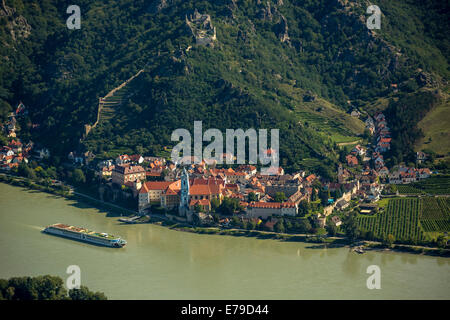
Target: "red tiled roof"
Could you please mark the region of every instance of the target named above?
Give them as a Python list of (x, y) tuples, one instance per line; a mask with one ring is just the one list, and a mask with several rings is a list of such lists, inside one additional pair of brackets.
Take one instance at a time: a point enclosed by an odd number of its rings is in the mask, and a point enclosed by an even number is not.
[(146, 171), (146, 176), (156, 177), (160, 177), (161, 176), (161, 172)]
[(216, 194), (220, 193), (219, 187), (214, 185), (208, 185), (198, 184), (196, 185), (192, 185), (189, 190), (189, 194), (192, 195), (205, 195)]
[(139, 192), (140, 193), (147, 193), (151, 190), (165, 190), (169, 185), (173, 183), (174, 182), (166, 181), (147, 181), (149, 182), (145, 182)]
[(141, 173), (145, 172), (144, 168), (141, 166), (137, 166), (121, 165), (117, 165), (116, 167), (115, 165), (114, 171), (116, 171), (122, 174), (128, 174)]
[(225, 175), (228, 176), (245, 176), (248, 175), (244, 172), (225, 172)]
[(291, 202), (282, 202), (284, 203), (276, 202), (251, 202), (249, 205), (249, 207), (254, 208), (293, 208), (295, 207), (295, 203)]
[(348, 164), (358, 165), (356, 164), (358, 164), (358, 160), (355, 156), (351, 155), (347, 155), (346, 158)]
[(140, 159), (141, 155), (136, 154), (134, 155), (129, 156), (130, 160), (133, 161), (138, 161)]
[(193, 206), (197, 205), (204, 206), (210, 206), (210, 201), (206, 199), (204, 199), (196, 200), (192, 199), (189, 204), (189, 206)]

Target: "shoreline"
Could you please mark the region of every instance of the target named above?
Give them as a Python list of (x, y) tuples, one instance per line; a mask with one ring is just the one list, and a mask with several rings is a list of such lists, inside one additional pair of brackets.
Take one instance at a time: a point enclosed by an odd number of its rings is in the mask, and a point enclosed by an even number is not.
[[(362, 247), (364, 252), (376, 251), (381, 252), (396, 252), (450, 258), (450, 249), (445, 249), (421, 246), (417, 246), (400, 244), (394, 244), (389, 248), (379, 242), (366, 240), (360, 240), (358, 245), (348, 243), (344, 237), (333, 237), (304, 234), (300, 234), (278, 233), (269, 231), (257, 230), (248, 230), (233, 228), (226, 229), (218, 227), (205, 227), (188, 225), (165, 218), (150, 215), (149, 221), (135, 223), (138, 224), (152, 224), (161, 226), (176, 231), (212, 235), (221, 235), (239, 237), (250, 237), (265, 240), (274, 240), (290, 242), (300, 242), (316, 245), (307, 247), (311, 249), (327, 248), (346, 247), (353, 251), (356, 246)], [(67, 194), (62, 191), (40, 185), (34, 181), (23, 177), (10, 176), (4, 173), (0, 174), (0, 183), (4, 183), (10, 185), (38, 191), (58, 196), (67, 199), (87, 203), (100, 210), (104, 210), (108, 212), (118, 212), (118, 210), (130, 212), (137, 215), (138, 212), (96, 199), (88, 195), (73, 191)]]

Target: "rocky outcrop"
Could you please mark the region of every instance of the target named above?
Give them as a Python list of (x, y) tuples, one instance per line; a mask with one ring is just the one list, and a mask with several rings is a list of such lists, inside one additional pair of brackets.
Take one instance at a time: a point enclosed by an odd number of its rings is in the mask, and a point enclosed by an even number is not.
[(11, 8), (6, 5), (4, 0), (2, 0), (0, 11), (0, 17), (6, 17), (7, 21), (6, 28), (9, 29), (10, 34), (13, 40), (15, 41), (21, 38), (27, 38), (31, 33), (31, 27), (25, 18), (17, 13), (15, 8)]
[(270, 1), (267, 1), (265, 5), (261, 5), (261, 3), (262, 2), (258, 2), (261, 6), (260, 12), (259, 14), (259, 18), (268, 21), (272, 21), (273, 19), (273, 17), (276, 12), (276, 7), (272, 8), (271, 5)]
[(151, 13), (158, 13), (167, 8), (175, 3), (175, 0), (154, 0), (150, 5), (148, 9), (150, 12)]
[(289, 43), (290, 39), (288, 33), (288, 26), (286, 18), (282, 15), (280, 13), (280, 21), (277, 26), (278, 30), (279, 30), (277, 35), (281, 42), (285, 42)]
[(210, 46), (214, 46), (214, 42), (217, 40), (216, 35), (216, 28), (212, 24), (210, 15), (206, 14), (201, 14), (195, 9), (194, 13), (188, 17), (186, 14), (186, 23), (195, 39), (198, 45)]
[(429, 73), (422, 70), (423, 69), (418, 69), (416, 74), (415, 78), (417, 82), (420, 86), (435, 87), (438, 85), (438, 81)]
[(283, 6), (283, 0), (278, 0), (276, 5), (272, 5), (270, 1), (265, 2), (265, 6), (262, 2), (258, 1), (258, 5), (260, 6), (259, 18), (263, 20), (271, 22), (275, 22), (275, 32), (277, 36), (281, 42), (290, 44), (290, 40), (288, 32), (288, 25), (287, 20), (283, 14), (278, 11), (278, 6)]
[(303, 101), (306, 102), (312, 102), (316, 100), (317, 96), (312, 91), (308, 90), (303, 96)]

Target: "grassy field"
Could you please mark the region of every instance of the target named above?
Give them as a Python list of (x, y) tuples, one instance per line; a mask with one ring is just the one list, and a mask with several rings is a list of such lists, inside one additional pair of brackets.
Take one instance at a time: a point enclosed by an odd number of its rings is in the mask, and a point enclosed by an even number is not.
[(438, 154), (445, 155), (450, 155), (450, 104), (448, 88), (447, 91), (444, 95), (443, 101), (432, 110), (420, 121), (418, 125), (422, 130), (424, 134), (424, 138), (418, 141), (415, 148), (418, 151), (426, 149), (430, 149)]
[(350, 142), (358, 140), (358, 135), (364, 132), (364, 124), (360, 119), (353, 117), (335, 105), (324, 99), (317, 97), (313, 102), (304, 102), (303, 97), (305, 90), (283, 82), (279, 87), (280, 92), (285, 96), (291, 98), (290, 102), (294, 105), (293, 112), (297, 117), (300, 122), (314, 128), (319, 132), (331, 138), (333, 142), (339, 143), (346, 142)]

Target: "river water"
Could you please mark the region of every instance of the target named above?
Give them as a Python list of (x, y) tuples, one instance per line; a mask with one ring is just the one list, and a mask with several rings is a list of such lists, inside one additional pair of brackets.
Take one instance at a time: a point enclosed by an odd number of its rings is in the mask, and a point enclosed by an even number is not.
[[(286, 242), (240, 237), (191, 234), (149, 224), (133, 225), (121, 225), (115, 217), (83, 203), (0, 183), (0, 278), (49, 274), (67, 278), (66, 270), (69, 265), (78, 265), (81, 270), (81, 283), (96, 291), (103, 291), (110, 299), (450, 299), (450, 259), (391, 252), (371, 252), (361, 255), (351, 252), (346, 248), (313, 249), (311, 244)], [(119, 249), (101, 247), (41, 233), (41, 228), (57, 222), (86, 227), (90, 229), (122, 236), (128, 243), (126, 247)], [(371, 265), (379, 265), (381, 272), (381, 289), (369, 290), (366, 285), (367, 269)]]

